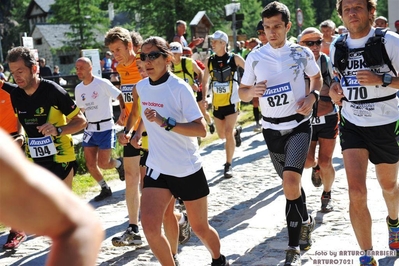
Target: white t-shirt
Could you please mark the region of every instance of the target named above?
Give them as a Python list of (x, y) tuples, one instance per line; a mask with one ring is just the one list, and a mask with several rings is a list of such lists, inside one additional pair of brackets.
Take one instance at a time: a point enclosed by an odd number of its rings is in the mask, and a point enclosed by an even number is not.
[[(370, 70), (364, 64), (363, 53), (365, 44), (369, 37), (373, 36), (376, 29), (372, 28), (367, 36), (359, 39), (352, 39), (349, 34), (347, 38), (347, 44), (350, 50), (355, 49), (349, 52), (348, 64), (346, 69), (343, 73), (348, 83), (347, 86), (344, 78), (341, 79), (341, 84), (345, 97), (350, 101), (358, 101), (367, 100), (384, 97), (397, 93), (398, 90), (390, 87), (374, 86), (362, 86), (357, 82), (356, 74), (358, 70)], [(387, 101), (371, 103), (359, 104), (343, 101), (341, 113), (347, 120), (356, 125), (365, 127), (370, 126), (377, 126), (391, 123), (399, 120), (398, 99), (395, 98)], [(385, 34), (385, 48), (394, 68), (399, 72), (399, 35), (389, 31)], [(394, 74), (390, 71), (388, 65), (373, 70), (378, 74), (389, 73), (394, 77)], [(334, 64), (335, 47), (333, 42), (330, 48), (330, 58)]]
[(108, 79), (105, 79), (94, 76), (93, 81), (89, 84), (84, 86), (83, 81), (77, 85), (75, 89), (75, 98), (78, 108), (85, 108), (85, 115), (88, 121), (89, 122), (96, 122), (107, 119), (111, 118), (111, 120), (104, 122), (100, 123), (100, 130), (97, 130), (97, 125), (89, 123), (87, 128), (86, 131), (101, 132), (106, 130), (113, 129), (114, 123), (112, 119), (113, 115), (112, 104), (112, 99), (116, 99), (121, 93)]
[[(306, 97), (306, 89), (304, 77), (304, 73), (311, 77), (317, 74), (320, 70), (309, 48), (300, 46), (287, 41), (283, 47), (276, 49), (272, 47), (269, 43), (254, 51), (248, 54), (245, 64), (245, 71), (241, 83), (251, 87), (256, 82), (267, 81), (266, 85), (267, 89), (263, 96), (259, 98), (262, 115), (266, 117), (277, 118), (285, 117), (297, 114), (298, 107), (297, 102)], [(263, 128), (268, 128), (276, 130), (285, 130), (294, 128), (305, 121), (309, 119), (309, 116), (299, 123), (295, 120), (279, 124), (275, 124), (267, 122), (262, 119)]]
[[(148, 78), (140, 81), (136, 86), (142, 108), (141, 109), (141, 115), (148, 135), (149, 147), (149, 153), (146, 165), (150, 168), (160, 173), (180, 177), (185, 177), (198, 171), (202, 166), (202, 159), (199, 152), (197, 137), (188, 137), (174, 132), (173, 130), (167, 131), (154, 122), (150, 122), (145, 118), (144, 111), (148, 108), (156, 110), (162, 117), (166, 118), (170, 117), (175, 119), (179, 123), (191, 122), (203, 116), (195, 99), (191, 86), (181, 79), (176, 76), (171, 74), (165, 83), (157, 85), (150, 85)], [(158, 176), (152, 176), (155, 180)]]

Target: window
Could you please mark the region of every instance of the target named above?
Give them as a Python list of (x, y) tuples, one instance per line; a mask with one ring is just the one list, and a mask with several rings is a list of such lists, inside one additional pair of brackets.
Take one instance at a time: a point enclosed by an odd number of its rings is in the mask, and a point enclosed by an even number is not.
[(37, 45), (42, 45), (43, 43), (42, 42), (42, 38), (37, 38), (39, 39), (34, 39), (34, 44)]
[(60, 65), (61, 64), (72, 64), (74, 63), (74, 59), (73, 55), (61, 55), (63, 56), (59, 56)]

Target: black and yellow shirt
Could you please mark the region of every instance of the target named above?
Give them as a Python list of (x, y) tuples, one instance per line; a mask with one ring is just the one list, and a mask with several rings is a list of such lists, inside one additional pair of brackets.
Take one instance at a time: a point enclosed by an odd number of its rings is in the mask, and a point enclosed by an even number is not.
[(75, 160), (75, 155), (72, 136), (70, 134), (59, 136), (44, 136), (38, 131), (37, 127), (46, 123), (50, 123), (57, 127), (62, 126), (67, 124), (67, 118), (70, 119), (79, 113), (80, 109), (76, 105), (69, 95), (64, 89), (54, 82), (42, 79), (36, 91), (32, 95), (28, 96), (22, 88), (14, 89), (10, 94), (15, 113), (24, 129), (27, 137), (26, 153), (29, 158), (36, 162), (48, 162), (53, 161), (59, 163), (70, 162)]

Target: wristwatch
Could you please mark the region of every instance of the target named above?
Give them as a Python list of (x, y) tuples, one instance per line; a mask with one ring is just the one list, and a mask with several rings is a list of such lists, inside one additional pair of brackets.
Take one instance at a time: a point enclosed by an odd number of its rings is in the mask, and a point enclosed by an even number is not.
[(58, 136), (60, 136), (62, 134), (63, 130), (61, 127), (56, 127), (57, 135)]
[(389, 74), (385, 73), (384, 75), (383, 73), (382, 79), (383, 83), (382, 86), (385, 87), (386, 87), (392, 83), (392, 76)]
[(172, 130), (176, 125), (176, 120), (173, 118), (169, 117), (166, 121), (166, 125), (165, 130), (168, 131)]

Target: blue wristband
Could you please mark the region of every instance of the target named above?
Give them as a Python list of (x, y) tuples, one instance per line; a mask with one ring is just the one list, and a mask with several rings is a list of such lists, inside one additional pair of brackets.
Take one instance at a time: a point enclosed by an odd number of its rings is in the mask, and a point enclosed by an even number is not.
[(336, 82), (340, 83), (340, 79), (336, 76), (334, 76), (333, 80)]

